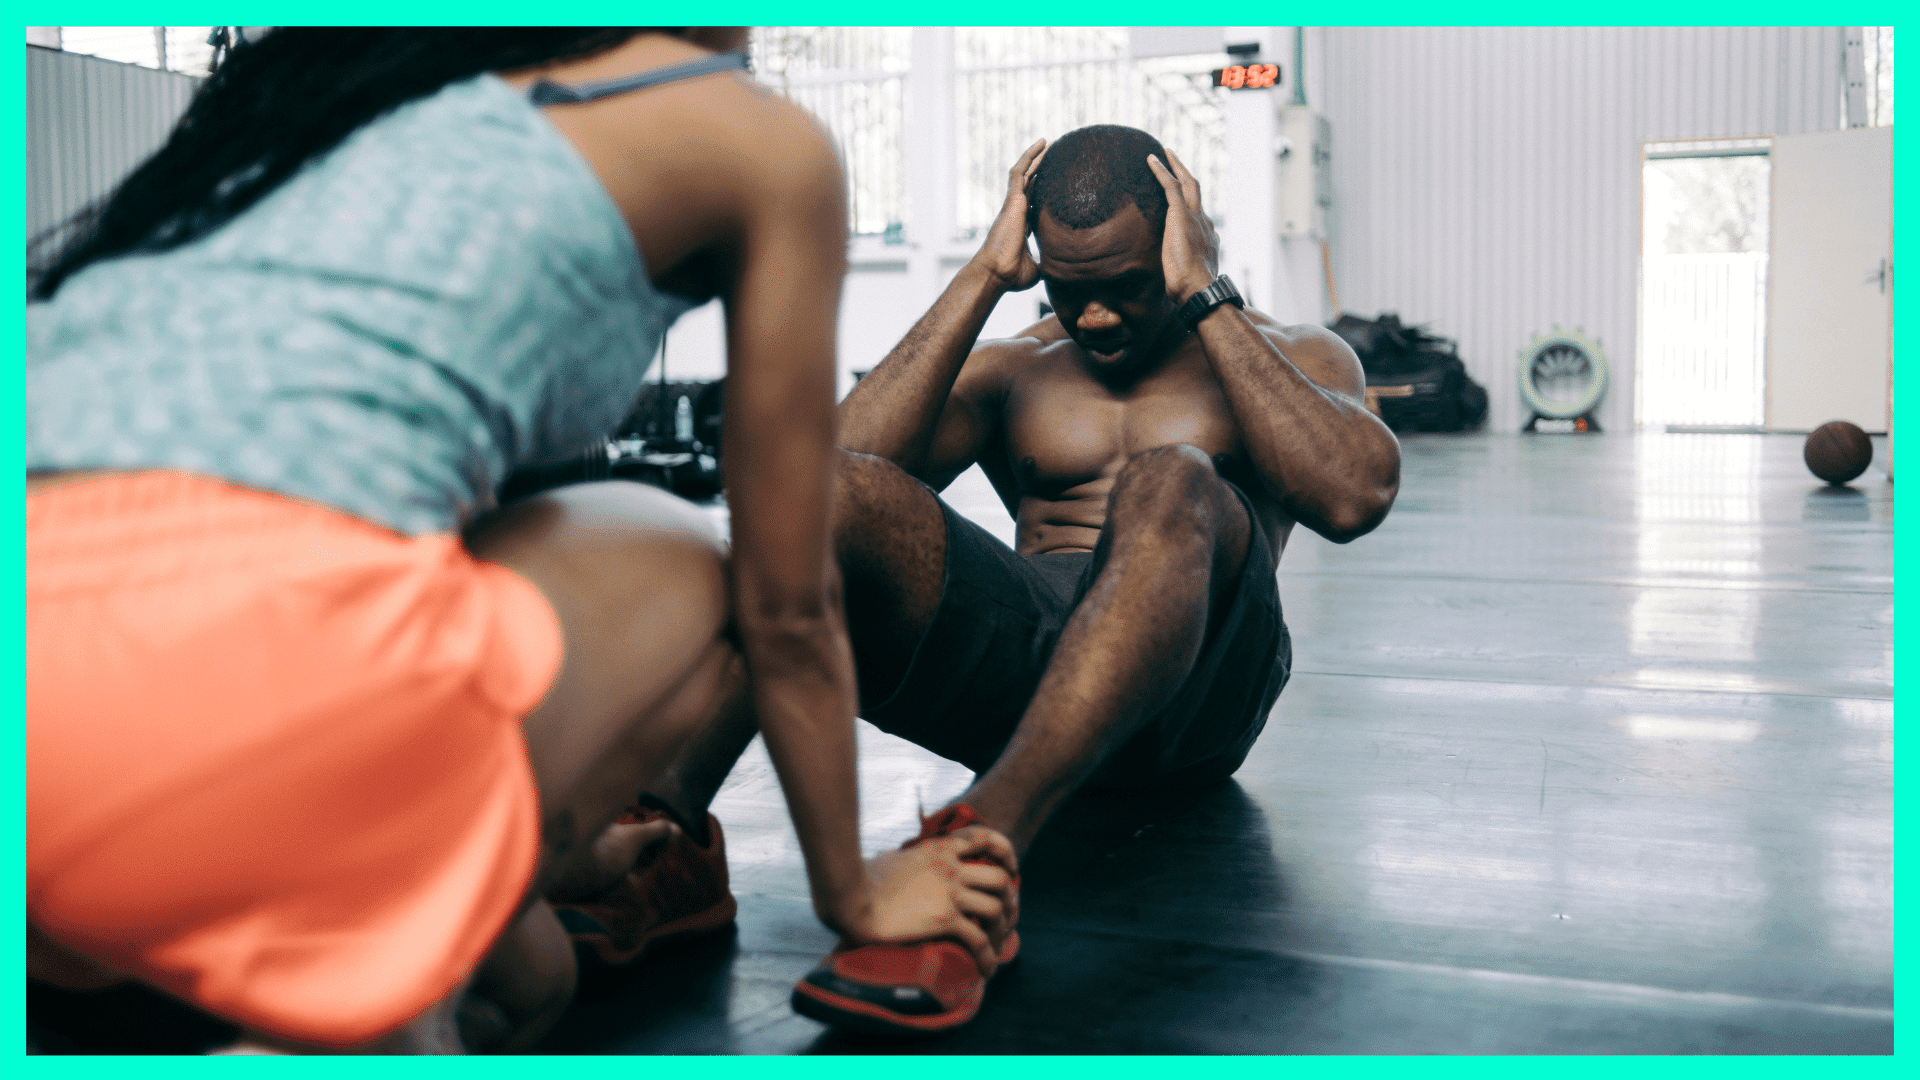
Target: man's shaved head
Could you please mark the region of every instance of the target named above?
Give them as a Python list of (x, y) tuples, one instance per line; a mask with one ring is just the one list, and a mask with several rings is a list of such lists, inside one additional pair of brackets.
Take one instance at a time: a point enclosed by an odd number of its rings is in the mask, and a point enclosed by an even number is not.
[(1143, 131), (1119, 125), (1093, 125), (1067, 133), (1049, 147), (1029, 187), (1030, 216), (1035, 222), (1042, 209), (1056, 222), (1071, 229), (1087, 229), (1110, 220), (1127, 199), (1137, 207), (1157, 234), (1163, 229), (1168, 202), (1164, 190), (1145, 160), (1150, 153), (1168, 164), (1162, 143)]

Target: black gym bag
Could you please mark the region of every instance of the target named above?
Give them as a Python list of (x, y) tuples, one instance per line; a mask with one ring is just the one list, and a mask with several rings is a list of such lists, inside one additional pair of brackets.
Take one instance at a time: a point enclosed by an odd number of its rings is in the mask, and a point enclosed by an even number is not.
[(1424, 327), (1403, 325), (1396, 313), (1387, 312), (1372, 320), (1344, 314), (1329, 327), (1356, 350), (1365, 372), (1369, 405), (1376, 408), (1383, 420), (1395, 431), (1449, 432), (1475, 429), (1485, 421), (1488, 404), (1487, 391), (1468, 376), (1454, 341), (1427, 332)]

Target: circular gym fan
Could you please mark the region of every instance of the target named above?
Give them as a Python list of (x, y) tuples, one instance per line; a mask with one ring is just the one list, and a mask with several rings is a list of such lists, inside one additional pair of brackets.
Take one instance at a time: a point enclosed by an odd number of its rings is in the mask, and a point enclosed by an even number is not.
[(1549, 334), (1536, 335), (1528, 347), (1520, 352), (1519, 373), (1520, 395), (1533, 414), (1523, 430), (1534, 431), (1541, 420), (1554, 421), (1553, 428), (1573, 431), (1600, 431), (1594, 412), (1608, 387), (1609, 366), (1598, 342), (1578, 330), (1565, 332), (1556, 326)]

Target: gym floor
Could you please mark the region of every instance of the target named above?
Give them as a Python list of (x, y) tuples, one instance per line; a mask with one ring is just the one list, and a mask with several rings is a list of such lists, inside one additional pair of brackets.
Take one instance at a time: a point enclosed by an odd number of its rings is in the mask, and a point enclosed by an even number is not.
[[(1296, 670), (1259, 744), (1231, 784), (1178, 798), (1080, 796), (1057, 816), (1024, 861), (1022, 959), (996, 978), (974, 1023), (940, 1040), (905, 1043), (839, 1036), (790, 1011), (789, 988), (834, 942), (812, 917), (800, 857), (771, 767), (756, 745), (718, 798), (740, 910), (737, 932), (664, 950), (628, 978), (593, 982), (543, 1048), (552, 1053), (1890, 1053), (1893, 1048), (1893, 490), (1879, 461), (1849, 489), (1828, 489), (1805, 470), (1796, 435), (1491, 435), (1407, 437), (1401, 499), (1381, 529), (1343, 548), (1298, 529), (1280, 564), (1283, 604), (1295, 638)], [(965, 788), (969, 772), (862, 724), (862, 806), (868, 848), (889, 848), (915, 832), (916, 799), (931, 808)], [(977, 470), (947, 492), (956, 507), (1007, 537), (1012, 526)]]
[[(978, 1019), (945, 1039), (908, 1043), (838, 1036), (790, 1011), (789, 989), (834, 943), (812, 915), (800, 857), (772, 769), (756, 743), (717, 800), (741, 911), (737, 930), (664, 949), (632, 974), (592, 980), (541, 1049), (556, 1054), (869, 1053), (1890, 1053), (1893, 1048), (1893, 490), (1879, 461), (1849, 489), (1828, 489), (1804, 470), (1796, 435), (1493, 435), (1407, 437), (1401, 499), (1381, 529), (1343, 548), (1299, 530), (1281, 561), (1282, 600), (1295, 638), (1296, 671), (1253, 754), (1230, 784), (1177, 797), (1081, 795), (1059, 813), (1024, 861), (1022, 960), (995, 978)], [(46, 1049), (186, 1049), (220, 1042), (220, 1031), (131, 988), (92, 1000), (35, 987), (28, 996), (32, 1031)], [(893, 846), (916, 832), (916, 803), (937, 807), (969, 782), (965, 769), (861, 725), (863, 826), (870, 851)], [(1012, 527), (977, 469), (948, 489), (950, 502), (1006, 537)]]

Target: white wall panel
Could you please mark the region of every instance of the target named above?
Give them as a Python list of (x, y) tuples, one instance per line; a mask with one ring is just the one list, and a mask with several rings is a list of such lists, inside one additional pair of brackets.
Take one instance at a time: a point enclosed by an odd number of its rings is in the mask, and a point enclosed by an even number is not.
[(29, 239), (64, 220), (107, 192), (163, 143), (200, 81), (188, 76), (27, 45), (25, 150), (26, 232)]
[(1616, 376), (1601, 415), (1603, 426), (1624, 430), (1632, 421), (1640, 188), (1640, 142), (1650, 139), (1802, 133), (1839, 127), (1841, 36), (1838, 28), (1327, 28), (1323, 33), (1324, 87), (1315, 103), (1334, 125), (1335, 269), (1343, 309), (1367, 317), (1387, 309), (1458, 340), (1470, 371), (1490, 389), (1493, 428), (1513, 430), (1526, 420), (1517, 392), (1516, 356), (1537, 332), (1575, 326), (1600, 339)]

